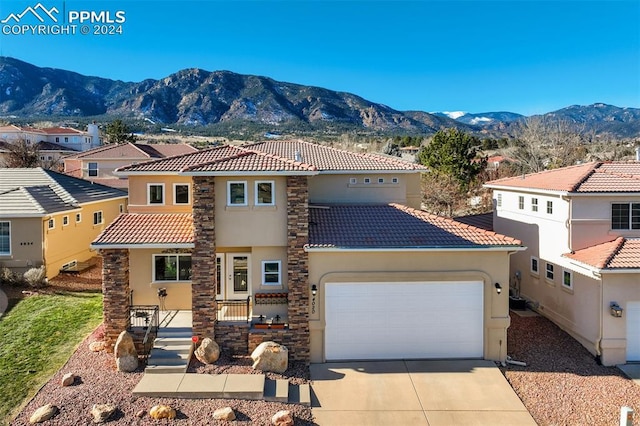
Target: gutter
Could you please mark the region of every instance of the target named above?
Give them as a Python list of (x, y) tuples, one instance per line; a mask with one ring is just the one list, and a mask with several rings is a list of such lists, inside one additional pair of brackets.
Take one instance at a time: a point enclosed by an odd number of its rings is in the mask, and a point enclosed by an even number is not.
[(128, 243), (120, 244), (94, 244), (90, 244), (90, 248), (94, 250), (107, 249), (166, 249), (170, 248), (183, 249), (187, 249), (194, 248), (194, 243), (187, 243), (165, 244), (161, 243), (143, 244)]
[(354, 252), (363, 252), (367, 253), (372, 252), (469, 252), (482, 251), (499, 252), (508, 251), (510, 255), (519, 251), (523, 251), (527, 249), (527, 247), (519, 246), (490, 246), (468, 247), (406, 247), (372, 248), (360, 248), (323, 247), (311, 247), (305, 246), (304, 248), (305, 252), (335, 252), (339, 253)]

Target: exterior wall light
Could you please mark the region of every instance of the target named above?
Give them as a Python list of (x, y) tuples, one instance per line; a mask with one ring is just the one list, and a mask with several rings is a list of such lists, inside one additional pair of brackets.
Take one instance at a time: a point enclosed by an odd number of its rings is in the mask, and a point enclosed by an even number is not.
[(616, 317), (622, 317), (623, 308), (620, 307), (617, 302), (613, 301), (611, 302), (610, 303), (610, 310), (611, 316)]
[(501, 294), (502, 288), (500, 284), (499, 283), (495, 283), (495, 288), (498, 295)]
[(311, 288), (311, 290), (312, 296), (316, 296), (318, 291), (317, 287), (314, 283)]

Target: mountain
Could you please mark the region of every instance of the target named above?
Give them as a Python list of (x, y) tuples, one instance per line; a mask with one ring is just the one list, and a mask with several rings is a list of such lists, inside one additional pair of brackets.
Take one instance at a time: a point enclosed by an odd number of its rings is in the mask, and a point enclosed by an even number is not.
[[(38, 67), (13, 58), (0, 57), (0, 116), (16, 117), (29, 120), (51, 118), (90, 117), (94, 119), (110, 120), (116, 117), (164, 126), (177, 125), (192, 128), (203, 126), (208, 128), (231, 129), (239, 133), (249, 128), (267, 131), (343, 132), (354, 131), (393, 134), (431, 134), (441, 129), (455, 127), (468, 132), (493, 136), (508, 135), (523, 116), (509, 112), (490, 112), (475, 114), (460, 112), (430, 113), (419, 111), (399, 111), (382, 104), (372, 102), (350, 93), (333, 91), (323, 88), (276, 81), (267, 77), (237, 74), (229, 71), (207, 71), (200, 69), (185, 69), (159, 80), (149, 79), (139, 82), (125, 82), (84, 75), (64, 70)], [(640, 109), (618, 107), (602, 104), (587, 106), (572, 106), (546, 114), (553, 117), (565, 119), (584, 127), (588, 131), (611, 134), (618, 137), (636, 137), (640, 135)]]

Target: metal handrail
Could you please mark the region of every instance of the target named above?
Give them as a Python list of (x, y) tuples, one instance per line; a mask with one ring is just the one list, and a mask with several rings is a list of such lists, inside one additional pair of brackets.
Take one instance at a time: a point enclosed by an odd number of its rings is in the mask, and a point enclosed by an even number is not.
[(158, 305), (132, 305), (130, 308), (130, 328), (142, 328), (145, 332), (142, 342), (143, 346), (143, 356), (147, 356), (150, 352), (157, 334), (159, 326), (159, 309)]
[(251, 309), (251, 296), (248, 296), (246, 300), (217, 300), (217, 322), (223, 321), (225, 322), (229, 321), (234, 322), (250, 322), (252, 314)]

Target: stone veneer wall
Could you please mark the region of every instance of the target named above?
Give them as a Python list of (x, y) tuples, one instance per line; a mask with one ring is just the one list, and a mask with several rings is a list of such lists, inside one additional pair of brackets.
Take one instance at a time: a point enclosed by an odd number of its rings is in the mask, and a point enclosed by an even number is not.
[(308, 207), (308, 181), (306, 176), (287, 176), (287, 219), (288, 239), (287, 260), (288, 282), (288, 318), (289, 330), (283, 343), (288, 346), (291, 359), (309, 362), (310, 358), (309, 309), (308, 256), (303, 247), (308, 243), (309, 212)]
[(272, 341), (280, 344), (284, 344), (289, 349), (289, 345), (292, 337), (289, 330), (265, 329), (267, 330), (253, 330), (249, 333), (248, 340), (248, 353), (250, 354), (254, 351), (257, 346), (266, 341)]
[(120, 333), (125, 330), (130, 326), (130, 312), (129, 305), (130, 301), (129, 268), (129, 253), (128, 249), (103, 249), (99, 251), (103, 259), (102, 274), (103, 310), (103, 317), (105, 328), (105, 337), (106, 347), (109, 352), (113, 351), (113, 347)]
[(215, 341), (222, 349), (237, 355), (244, 355), (248, 354), (248, 350), (249, 332), (250, 324), (246, 323), (231, 323), (217, 322), (215, 332), (216, 336)]
[(215, 325), (217, 313), (216, 302), (216, 281), (215, 202), (215, 178), (210, 176), (195, 176), (193, 180), (193, 214), (194, 236), (194, 248), (192, 254), (192, 324), (193, 334), (202, 339), (206, 337), (215, 338)]

